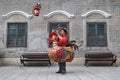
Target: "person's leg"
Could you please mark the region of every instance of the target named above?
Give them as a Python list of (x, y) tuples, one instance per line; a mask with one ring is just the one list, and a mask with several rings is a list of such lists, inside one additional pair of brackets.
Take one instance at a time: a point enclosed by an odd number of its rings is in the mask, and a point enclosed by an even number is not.
[(60, 63), (61, 67), (60, 65), (61, 69), (61, 71), (64, 75), (66, 72), (66, 62), (64, 62)]
[(55, 73), (60, 73), (65, 74), (66, 72), (66, 62), (61, 62), (57, 64), (59, 65), (59, 70)]
[(61, 73), (61, 63), (58, 63), (59, 69), (56, 73)]

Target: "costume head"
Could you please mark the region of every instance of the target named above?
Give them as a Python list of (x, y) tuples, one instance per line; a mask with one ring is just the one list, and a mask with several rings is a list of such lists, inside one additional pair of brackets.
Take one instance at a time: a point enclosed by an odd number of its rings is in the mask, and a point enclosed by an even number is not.
[(57, 42), (58, 41), (58, 37), (56, 32), (55, 31), (53, 32), (49, 35), (50, 41), (49, 39), (49, 43), (50, 45), (54, 43), (52, 42)]

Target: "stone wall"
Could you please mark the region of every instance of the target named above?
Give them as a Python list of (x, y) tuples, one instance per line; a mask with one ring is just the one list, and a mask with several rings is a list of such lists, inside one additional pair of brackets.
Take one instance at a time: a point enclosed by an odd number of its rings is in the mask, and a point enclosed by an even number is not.
[[(112, 51), (119, 56), (120, 56), (120, 43), (119, 45), (120, 39), (120, 0), (40, 0), (41, 4), (41, 11), (40, 16), (36, 17), (37, 16), (32, 16), (32, 18), (28, 18), (23, 15), (19, 14), (14, 14), (8, 17), (4, 17), (1, 15), (4, 15), (12, 11), (22, 11), (30, 15), (32, 15), (32, 7), (36, 4), (37, 0), (1, 0), (0, 3), (0, 53), (2, 56), (3, 57), (9, 58), (14, 57), (18, 57), (24, 52), (42, 52), (47, 51), (49, 50), (47, 42), (48, 36), (48, 23), (51, 22), (69, 22), (69, 28), (70, 36), (70, 40), (75, 40), (80, 41), (78, 40), (83, 40), (84, 42), (80, 50), (76, 51), (76, 56), (79, 57), (84, 56), (84, 51), (89, 50), (108, 50), (108, 49)], [(7, 23), (9, 22), (27, 22), (28, 24), (28, 30), (27, 47), (23, 48), (8, 48), (6, 47), (7, 33)], [(103, 21), (107, 23), (107, 31), (108, 47), (86, 47), (86, 22), (96, 22), (94, 21), (99, 22), (103, 22)], [(74, 16), (73, 18), (69, 18), (67, 15), (59, 13), (58, 11), (58, 14), (55, 14), (49, 18), (45, 18), (44, 15), (46, 15), (52, 12), (57, 10), (61, 10), (66, 12), (70, 14), (74, 14)], [(106, 12), (107, 14), (111, 14), (111, 17), (107, 17), (103, 15), (105, 14), (96, 13), (92, 13), (84, 18), (80, 15), (82, 15), (92, 10), (100, 10)]]

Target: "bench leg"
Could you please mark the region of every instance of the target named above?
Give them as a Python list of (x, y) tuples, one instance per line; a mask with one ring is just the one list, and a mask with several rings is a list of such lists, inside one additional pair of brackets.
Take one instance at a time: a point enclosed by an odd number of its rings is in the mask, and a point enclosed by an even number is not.
[(52, 66), (51, 65), (51, 61), (49, 59), (48, 67)]
[(21, 59), (20, 58), (21, 66), (23, 64), (23, 60)]
[(86, 67), (87, 62), (85, 59), (85, 64), (84, 64)]
[(25, 64), (23, 60), (19, 60), (21, 61), (21, 65), (24, 66), (25, 66)]
[(115, 65), (117, 68), (118, 64), (117, 66), (116, 61), (117, 60), (112, 61), (111, 66)]
[(88, 62), (89, 61), (85, 60), (85, 64), (84, 65), (88, 67)]

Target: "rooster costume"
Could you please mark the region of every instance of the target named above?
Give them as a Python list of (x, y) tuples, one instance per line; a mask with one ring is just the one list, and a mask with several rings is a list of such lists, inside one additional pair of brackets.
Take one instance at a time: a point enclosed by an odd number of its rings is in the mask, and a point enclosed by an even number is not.
[[(62, 40), (61, 40), (57, 37), (57, 33), (55, 32), (53, 32), (49, 35), (50, 39), (49, 43), (51, 46), (54, 42), (57, 43), (57, 44), (59, 48), (56, 50), (53, 49), (55, 48), (51, 48), (48, 55), (49, 55), (50, 59), (54, 61), (55, 62), (71, 62), (73, 60), (74, 56), (74, 51), (69, 47), (65, 47), (67, 46), (68, 38), (65, 34), (65, 36), (62, 36)], [(54, 35), (54, 40), (53, 38)]]

